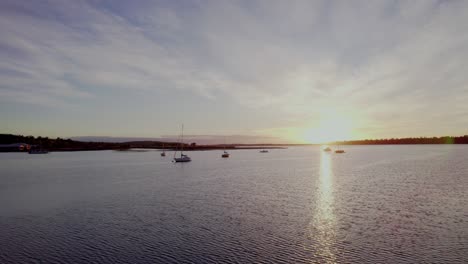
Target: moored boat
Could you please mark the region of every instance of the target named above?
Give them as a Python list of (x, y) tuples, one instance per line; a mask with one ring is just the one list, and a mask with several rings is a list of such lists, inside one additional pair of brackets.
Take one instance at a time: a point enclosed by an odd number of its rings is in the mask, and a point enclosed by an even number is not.
[(166, 155), (166, 153), (164, 147), (164, 143), (163, 145), (163, 150), (161, 154), (159, 154), (163, 157), (167, 156)]
[(224, 150), (222, 155), (220, 156), (223, 158), (229, 158), (230, 154), (226, 151), (226, 142), (224, 142)]
[(176, 157), (176, 155), (177, 151), (174, 152), (174, 157), (173, 162), (190, 162), (191, 160), (191, 158), (183, 153), (183, 131), (184, 127), (182, 123), (181, 141), (180, 142), (181, 148), (180, 157)]
[(182, 155), (180, 157), (176, 157), (174, 158), (174, 162), (190, 162), (191, 160), (192, 159), (188, 156), (184, 154), (180, 154)]
[(48, 150), (44, 149), (31, 149), (27, 152), (30, 154), (48, 154), (49, 152)]

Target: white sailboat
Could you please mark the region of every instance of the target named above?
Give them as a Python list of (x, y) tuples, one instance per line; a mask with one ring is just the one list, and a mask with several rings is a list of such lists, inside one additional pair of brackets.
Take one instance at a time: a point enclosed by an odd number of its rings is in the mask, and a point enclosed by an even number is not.
[(177, 151), (174, 152), (174, 157), (173, 162), (190, 162), (191, 160), (191, 158), (183, 153), (183, 129), (184, 127), (182, 123), (181, 143), (181, 150), (180, 157), (176, 157), (176, 155)]
[(332, 151), (332, 149), (331, 148), (327, 146), (327, 147), (323, 149), (323, 151), (328, 152)]

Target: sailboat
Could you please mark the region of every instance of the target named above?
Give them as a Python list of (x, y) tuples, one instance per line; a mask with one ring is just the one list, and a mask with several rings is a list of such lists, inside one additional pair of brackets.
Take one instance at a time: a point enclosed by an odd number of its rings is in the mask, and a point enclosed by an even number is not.
[(163, 143), (163, 150), (161, 154), (159, 154), (163, 157), (167, 156), (166, 155), (164, 145)]
[(28, 152), (30, 154), (45, 154), (49, 153), (48, 150), (42, 148), (42, 146), (36, 147), (37, 146), (34, 146), (30, 147), (30, 148)]
[(345, 153), (345, 151), (339, 147), (339, 146), (338, 144), (338, 149), (334, 151), (336, 152), (334, 153), (341, 154)]
[(229, 158), (230, 154), (226, 151), (226, 145), (224, 141), (224, 151), (222, 155), (220, 156), (223, 158)]
[(183, 129), (184, 127), (182, 123), (181, 143), (181, 150), (180, 157), (176, 157), (176, 155), (177, 151), (174, 152), (174, 157), (173, 162), (190, 162), (191, 160), (191, 158), (183, 153)]

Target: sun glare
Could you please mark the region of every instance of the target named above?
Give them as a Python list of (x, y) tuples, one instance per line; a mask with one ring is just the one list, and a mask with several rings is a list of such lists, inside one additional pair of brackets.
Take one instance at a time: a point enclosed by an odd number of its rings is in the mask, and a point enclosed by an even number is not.
[(351, 139), (353, 132), (353, 118), (348, 114), (343, 114), (330, 110), (321, 112), (319, 122), (314, 126), (307, 128), (304, 133), (304, 140), (309, 143), (324, 143), (333, 141), (346, 140)]

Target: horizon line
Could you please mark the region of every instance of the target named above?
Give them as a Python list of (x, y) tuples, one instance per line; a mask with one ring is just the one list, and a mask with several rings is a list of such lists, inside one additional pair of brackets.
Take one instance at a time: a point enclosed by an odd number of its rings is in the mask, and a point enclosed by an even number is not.
[[(399, 140), (420, 139), (433, 139), (456, 138), (461, 138), (468, 137), (468, 133), (464, 135), (456, 136), (427, 136), (409, 137), (373, 138), (357, 139), (339, 140), (324, 142), (292, 142), (270, 143), (266, 142), (258, 143), (244, 143), (240, 142), (234, 143), (221, 143), (199, 144), (200, 145), (322, 145), (342, 143), (347, 143), (367, 141)], [(35, 138), (42, 137), (40, 138), (57, 139), (69, 139), (74, 141), (87, 142), (105, 142), (103, 141), (82, 141), (78, 138), (105, 138), (110, 140), (113, 139), (119, 139), (123, 140), (128, 139), (128, 141), (106, 141), (106, 143), (121, 143), (145, 141), (162, 142), (172, 143), (169, 141), (162, 141), (165, 140), (173, 140), (167, 135), (159, 137), (135, 137), (121, 136), (123, 137), (115, 136), (85, 136), (59, 137), (53, 138), (46, 136), (39, 136), (27, 135), (4, 133), (0, 133), (0, 135), (5, 135), (25, 137), (31, 136)], [(235, 135), (226, 136), (220, 135), (187, 135), (187, 137), (232, 137), (234, 136), (256, 138), (275, 138), (281, 141), (281, 138), (270, 136), (242, 135), (239, 134)], [(186, 144), (196, 143), (198, 146), (198, 142), (187, 142)], [(174, 140), (178, 138), (178, 136), (174, 136)]]

